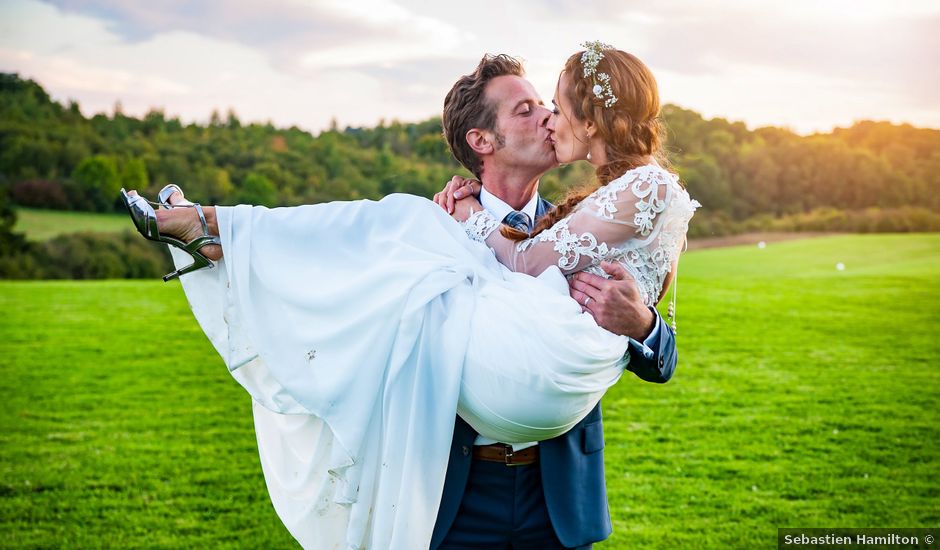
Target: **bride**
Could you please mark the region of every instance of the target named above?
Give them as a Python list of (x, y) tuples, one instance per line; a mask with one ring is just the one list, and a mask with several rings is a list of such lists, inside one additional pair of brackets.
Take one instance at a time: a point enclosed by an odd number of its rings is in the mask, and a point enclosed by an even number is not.
[(430, 541), (446, 472), (455, 411), (481, 435), (505, 443), (539, 441), (562, 435), (589, 413), (623, 372), (628, 339), (601, 329), (569, 295), (564, 276), (587, 270), (603, 276), (601, 261), (619, 262), (634, 276), (646, 304), (655, 305), (662, 297), (675, 268), (696, 203), (655, 159), (660, 153), (657, 92), (652, 73), (634, 56), (596, 42), (570, 57), (558, 81), (549, 128), (558, 161), (588, 160), (597, 167), (598, 184), (592, 192), (573, 194), (529, 231), (503, 226), (472, 197), (458, 202), (452, 218), (430, 200), (396, 194), (379, 201), (342, 202), (275, 209), (248, 206), (204, 207), (185, 202), (175, 185), (164, 190), (157, 213), (135, 192), (122, 193), (137, 228), (146, 238), (170, 243), (178, 266), (190, 255), (194, 262), (166, 277), (188, 274), (181, 282), (195, 316), (234, 377), (252, 395), (261, 462), (272, 501), (282, 521), (305, 548), (426, 548)]

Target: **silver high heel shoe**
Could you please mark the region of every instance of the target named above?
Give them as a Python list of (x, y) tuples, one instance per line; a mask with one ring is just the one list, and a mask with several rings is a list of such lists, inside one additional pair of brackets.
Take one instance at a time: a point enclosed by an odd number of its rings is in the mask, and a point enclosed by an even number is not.
[[(178, 186), (164, 195), (164, 191), (171, 186), (167, 186), (160, 193), (162, 199), (160, 203), (149, 201), (138, 195), (131, 196), (122, 187), (121, 197), (138, 232), (145, 238), (152, 241), (166, 243), (182, 250), (193, 258), (193, 263), (168, 274), (162, 278), (166, 282), (200, 269), (213, 267), (214, 263), (198, 250), (207, 245), (221, 245), (220, 237), (209, 235), (207, 223), (201, 205), (194, 203), (172, 205), (166, 202), (173, 191), (179, 190)], [(195, 208), (201, 223), (203, 234), (187, 244), (174, 237), (160, 234), (157, 223), (156, 214), (152, 205), (157, 205), (169, 208)]]

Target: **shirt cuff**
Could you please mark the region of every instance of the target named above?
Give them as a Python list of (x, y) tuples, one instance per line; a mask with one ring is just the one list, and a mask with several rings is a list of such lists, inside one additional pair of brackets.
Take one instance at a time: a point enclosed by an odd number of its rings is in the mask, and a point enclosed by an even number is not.
[[(642, 343), (630, 337), (631, 344), (640, 350), (643, 355), (646, 359), (652, 359), (655, 353), (652, 348), (657, 347), (660, 333), (661, 318), (657, 310), (653, 307), (649, 307), (649, 309), (654, 315), (654, 328)], [(629, 349), (626, 355), (629, 356)]]
[(660, 329), (661, 321), (660, 315), (657, 310), (653, 307), (649, 307), (650, 311), (654, 314), (654, 326), (651, 332), (643, 342), (644, 345), (652, 348), (658, 341), (660, 333)]

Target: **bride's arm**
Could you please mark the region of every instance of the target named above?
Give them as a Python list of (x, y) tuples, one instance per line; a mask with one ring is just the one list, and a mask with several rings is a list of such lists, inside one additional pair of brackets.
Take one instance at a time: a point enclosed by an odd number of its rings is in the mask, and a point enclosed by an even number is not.
[(667, 192), (666, 186), (652, 183), (644, 189), (631, 191), (608, 186), (581, 202), (571, 214), (557, 221), (554, 225), (531, 238), (521, 241), (515, 241), (500, 234), (500, 222), (480, 207), (476, 201), (469, 199), (462, 201), (462, 208), (471, 208), (475, 211), (469, 216), (457, 214), (458, 219), (465, 217), (464, 226), (471, 238), (483, 242), (492, 249), (501, 263), (514, 271), (538, 275), (550, 266), (557, 265), (565, 275), (583, 270), (587, 266), (599, 263), (613, 247), (621, 247), (630, 240), (632, 246), (640, 245), (652, 237), (657, 214), (663, 210)]
[(605, 222), (582, 211), (561, 219), (552, 226), (532, 238), (516, 241), (502, 235), (498, 226), (487, 232), (495, 221), (489, 213), (483, 211), (468, 219), (468, 227), (477, 226), (485, 235), (482, 240), (493, 250), (500, 262), (512, 270), (536, 276), (552, 265), (558, 266), (565, 275), (576, 272), (600, 260), (609, 247), (620, 245), (634, 236), (635, 228), (631, 226)]

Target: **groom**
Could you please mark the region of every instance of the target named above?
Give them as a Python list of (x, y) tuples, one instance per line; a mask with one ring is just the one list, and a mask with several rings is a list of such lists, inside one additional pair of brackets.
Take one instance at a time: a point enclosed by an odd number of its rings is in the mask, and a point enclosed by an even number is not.
[[(537, 443), (507, 445), (480, 437), (465, 421), (457, 417), (442, 499), (430, 547), (434, 549), (532, 549), (588, 548), (611, 534), (604, 475), (602, 415), (599, 404), (588, 416), (563, 436)], [(479, 202), (497, 218), (513, 225), (540, 218), (553, 206), (537, 195), (539, 178), (557, 164), (546, 126), (550, 113), (528, 81), (519, 62), (506, 55), (486, 55), (472, 74), (459, 78), (445, 99), (443, 118), (444, 135), (455, 157), (483, 183)], [(571, 295), (593, 315), (600, 326), (631, 338), (627, 370), (650, 382), (667, 382), (676, 366), (675, 337), (655, 309), (644, 306), (633, 280), (619, 265), (602, 264), (612, 280), (582, 273), (571, 281)]]

